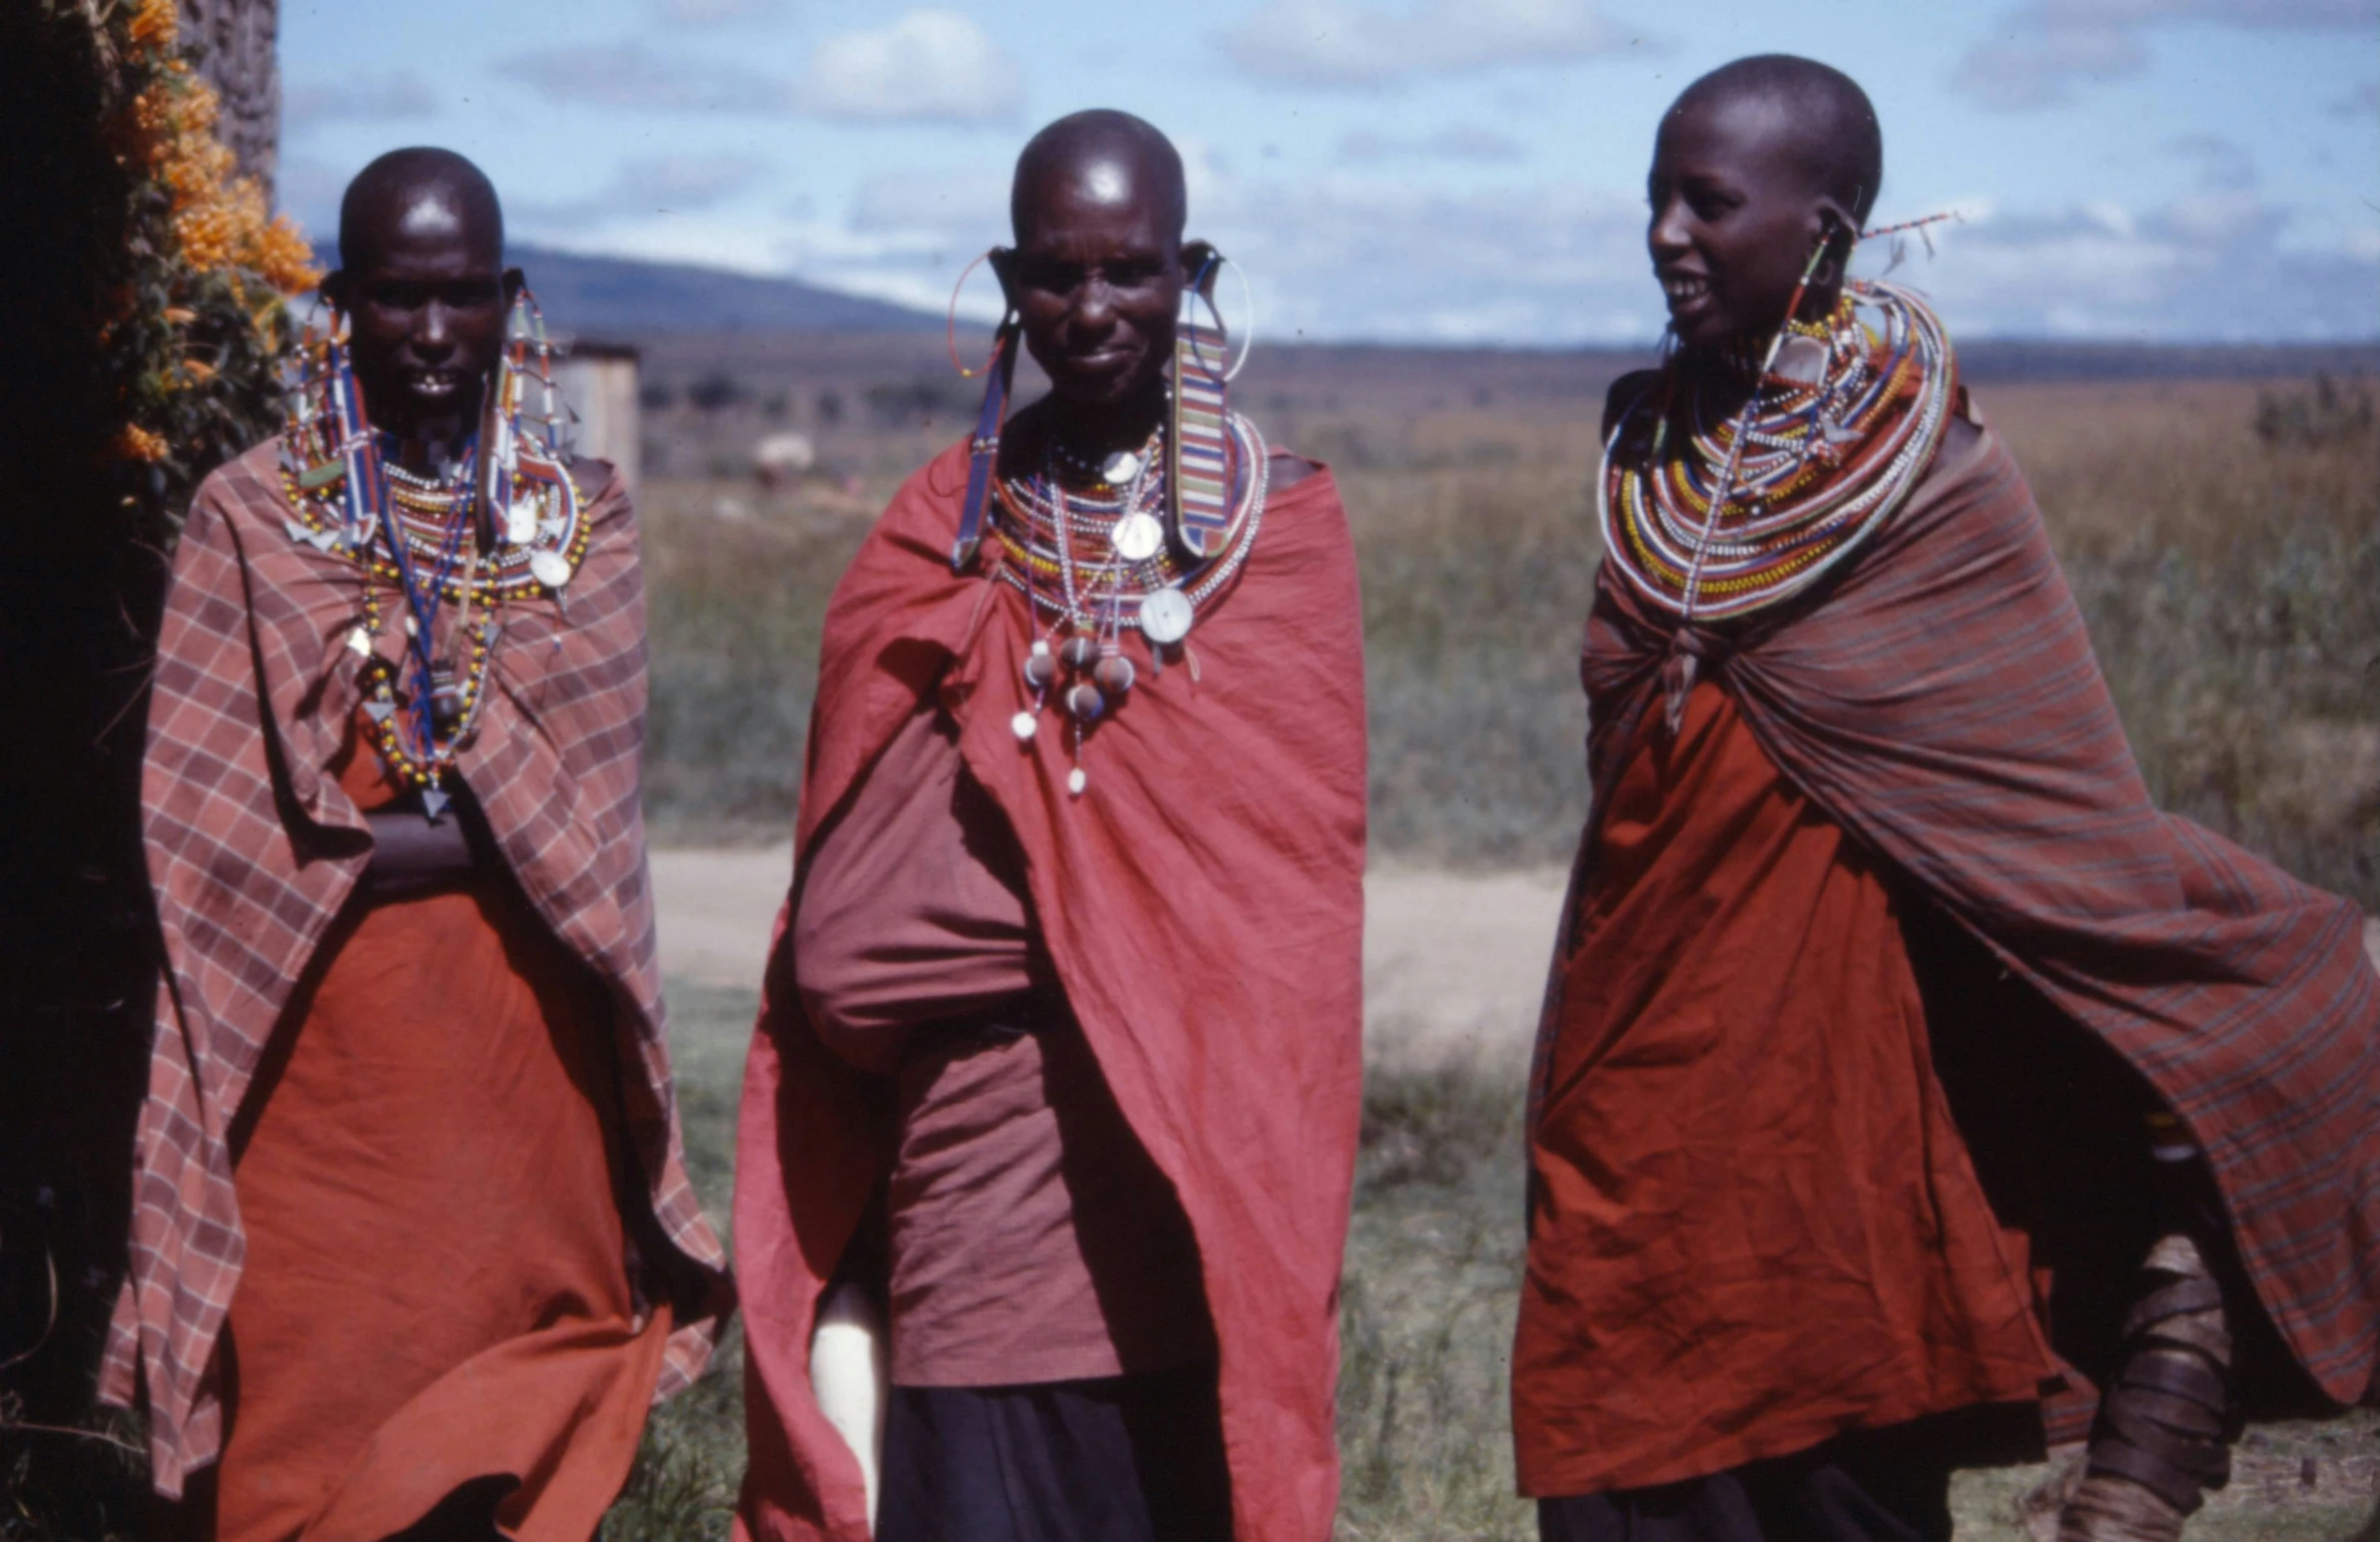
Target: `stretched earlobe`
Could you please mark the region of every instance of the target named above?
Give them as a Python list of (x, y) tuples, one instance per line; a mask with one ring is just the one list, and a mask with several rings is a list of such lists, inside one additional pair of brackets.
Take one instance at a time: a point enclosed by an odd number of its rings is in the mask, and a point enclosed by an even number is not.
[(527, 288), (524, 270), (517, 266), (508, 266), (503, 271), (501, 282), (504, 299), (508, 306), (517, 303)]
[(982, 258), (992, 269), (1001, 287), (1006, 311), (1012, 314), (1018, 310), (1016, 294), (1016, 254), (1014, 249), (995, 246), (987, 251)]
[(1224, 260), (1214, 245), (1204, 241), (1192, 241), (1182, 247), (1180, 259), (1184, 272), (1188, 274), (1191, 287), (1205, 300), (1212, 302), (1214, 285)]

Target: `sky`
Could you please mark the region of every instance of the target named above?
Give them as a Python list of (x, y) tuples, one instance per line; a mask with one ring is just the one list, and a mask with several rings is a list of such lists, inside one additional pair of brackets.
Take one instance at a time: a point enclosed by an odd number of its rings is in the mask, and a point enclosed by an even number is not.
[[(340, 188), (374, 154), (403, 144), (443, 144), (477, 160), (499, 187), (512, 240), (588, 253), (684, 260), (794, 277), (940, 310), (967, 261), (1006, 235), (1006, 188), (1015, 153), (1037, 125), (1084, 106), (1118, 107), (1152, 120), (1180, 147), (1190, 171), (1191, 234), (1216, 242), (1249, 282), (1223, 281), (1225, 314), (1264, 337), (1534, 346), (1652, 341), (1664, 318), (1643, 246), (1645, 172), (1659, 115), (1688, 81), (1738, 55), (1784, 50), (1825, 60), (1858, 78), (1878, 107), (1887, 151), (1878, 225), (1954, 211), (1933, 244), (1871, 242), (1860, 261), (1930, 293), (1956, 335), (2262, 342), (2380, 338), (2380, 0), (1282, 0), (1159, 6), (1124, 0), (905, 5), (875, 0), (282, 0), (283, 202), (327, 249)], [(971, 317), (996, 310), (995, 288), (978, 268), (960, 304)]]

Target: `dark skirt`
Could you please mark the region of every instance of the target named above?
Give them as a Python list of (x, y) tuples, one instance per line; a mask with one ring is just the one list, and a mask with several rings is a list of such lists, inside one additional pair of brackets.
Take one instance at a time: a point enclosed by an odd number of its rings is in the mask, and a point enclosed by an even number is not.
[(1230, 1542), (1229, 1476), (1222, 1448), (1214, 1366), (1210, 1363), (1171, 1371), (1097, 1379), (998, 1387), (892, 1387), (887, 1413), (877, 1542)]
[(1947, 1437), (1973, 1421), (1955, 1416), (1841, 1435), (1805, 1452), (1746, 1464), (1696, 1479), (1637, 1489), (1538, 1500), (1540, 1542), (1949, 1542), (1953, 1534), (1948, 1491), (1956, 1454), (1966, 1441)]

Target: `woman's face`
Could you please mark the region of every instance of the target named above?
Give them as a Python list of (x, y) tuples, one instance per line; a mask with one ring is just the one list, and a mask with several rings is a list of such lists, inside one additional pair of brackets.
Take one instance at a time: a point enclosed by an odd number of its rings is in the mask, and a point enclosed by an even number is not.
[(1176, 320), (1186, 281), (1182, 248), (1168, 222), (1164, 200), (1138, 186), (1128, 159), (1099, 159), (1042, 180), (1032, 195), (1018, 244), (1005, 260), (1004, 275), (1030, 351), (1052, 382), (1052, 394), (1066, 406), (1099, 411), (1158, 398), (1174, 341)]
[[(1795, 127), (1785, 106), (1771, 97), (1747, 95), (1682, 103), (1663, 119), (1648, 181), (1648, 249), (1679, 340), (1700, 347), (1747, 334), (1765, 335), (1780, 325), (1814, 250), (1827, 235), (1831, 202), (1815, 193)], [(1822, 271), (1813, 287), (1828, 288), (1840, 272)]]

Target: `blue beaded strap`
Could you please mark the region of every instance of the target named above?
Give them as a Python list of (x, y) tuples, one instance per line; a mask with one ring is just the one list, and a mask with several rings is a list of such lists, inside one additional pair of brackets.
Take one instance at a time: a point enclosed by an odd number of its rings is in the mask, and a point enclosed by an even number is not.
[(972, 565), (979, 550), (1013, 376), (1015, 356), (1021, 328), (1018, 320), (1005, 321), (997, 334), (975, 432), (970, 444), (970, 465), (961, 521), (951, 552), (952, 573), (963, 574)]

